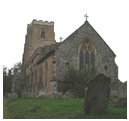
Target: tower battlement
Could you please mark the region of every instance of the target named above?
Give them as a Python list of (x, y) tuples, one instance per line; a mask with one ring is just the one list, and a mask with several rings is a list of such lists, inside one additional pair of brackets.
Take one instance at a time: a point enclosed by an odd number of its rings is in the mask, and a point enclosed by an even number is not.
[(55, 39), (54, 26), (54, 22), (51, 21), (51, 22), (39, 20), (35, 20), (35, 18), (31, 23), (27, 25), (27, 31), (25, 43), (26, 43), (26, 55), (25, 53), (26, 57), (25, 56), (27, 62), (32, 55), (35, 50), (39, 47), (43, 47), (47, 45), (54, 44), (56, 42)]
[(54, 22), (53, 21), (47, 22), (49, 21), (45, 21), (39, 20), (39, 21), (35, 19), (33, 19), (32, 23), (28, 24), (27, 27), (28, 31), (32, 26), (33, 25), (41, 25), (54, 26)]
[(39, 20), (38, 22), (35, 18), (32, 22), (32, 24), (36, 24), (45, 25), (54, 25), (54, 22), (53, 21), (47, 22), (49, 21), (45, 21)]

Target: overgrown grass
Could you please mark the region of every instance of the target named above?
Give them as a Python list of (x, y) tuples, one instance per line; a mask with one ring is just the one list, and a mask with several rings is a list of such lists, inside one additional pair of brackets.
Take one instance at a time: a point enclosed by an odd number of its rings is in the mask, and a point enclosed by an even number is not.
[(40, 98), (36, 99), (33, 98), (21, 99), (12, 100), (7, 98), (4, 98), (3, 111), (4, 115), (3, 118), (26, 119), (64, 119), (83, 119), (87, 118), (92, 119), (116, 119), (127, 118), (127, 108), (119, 108), (112, 105), (109, 106), (108, 113), (103, 115), (93, 115), (85, 116), (84, 113), (83, 109), (84, 105), (84, 99), (44, 99)]

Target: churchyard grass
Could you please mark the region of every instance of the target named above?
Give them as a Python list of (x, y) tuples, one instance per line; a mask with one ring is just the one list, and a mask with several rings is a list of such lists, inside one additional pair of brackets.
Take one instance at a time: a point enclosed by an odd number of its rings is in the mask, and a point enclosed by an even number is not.
[(116, 119), (127, 118), (127, 108), (123, 108), (117, 107), (114, 105), (109, 105), (108, 112), (107, 114), (101, 115), (93, 115), (85, 116), (84, 113), (83, 109), (84, 107), (84, 99), (46, 99), (40, 98), (36, 99), (34, 98), (20, 99), (15, 99), (3, 98), (3, 118), (20, 119)]

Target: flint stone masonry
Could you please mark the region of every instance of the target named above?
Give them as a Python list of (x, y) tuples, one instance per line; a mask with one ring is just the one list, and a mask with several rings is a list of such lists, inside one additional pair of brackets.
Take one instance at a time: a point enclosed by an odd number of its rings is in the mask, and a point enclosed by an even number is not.
[(54, 61), (55, 59), (57, 67), (56, 70), (56, 78), (60, 79), (61, 81), (64, 77), (64, 73), (65, 67), (67, 62), (69, 62), (69, 64), (73, 64), (76, 68), (79, 68), (78, 51), (79, 47), (82, 42), (83, 41), (87, 39), (91, 40), (96, 48), (97, 52), (95, 60), (95, 65), (97, 74), (102, 73), (104, 73), (104, 66), (107, 66), (108, 72), (107, 76), (111, 77), (111, 81), (113, 82), (117, 81), (118, 75), (118, 68), (115, 62), (115, 58), (116, 56), (112, 50), (110, 48), (104, 41), (100, 36), (88, 22), (86, 21), (81, 27), (74, 32), (62, 42), (55, 52), (55, 56)]
[(84, 111), (86, 115), (93, 114), (102, 114), (107, 112), (108, 105), (110, 92), (110, 87), (111, 79), (107, 77), (103, 74), (98, 74), (100, 75), (97, 75), (94, 79), (90, 80), (87, 86), (85, 97), (85, 100)]
[[(54, 22), (42, 21), (33, 20), (31, 24), (28, 25), (27, 30), (26, 39), (25, 41), (23, 57), (22, 70), (23, 79), (25, 83), (25, 87), (26, 91), (29, 96), (34, 96), (36, 97), (44, 95), (55, 97), (63, 97), (63, 94), (62, 96), (59, 94), (63, 93), (58, 90), (58, 82), (63, 81), (66, 70), (66, 67), (67, 63), (71, 65), (74, 65), (78, 70), (79, 68), (79, 48), (83, 41), (89, 40), (93, 45), (95, 50), (95, 63), (94, 67), (95, 67), (96, 74), (104, 73), (107, 76), (111, 78), (111, 84), (118, 81), (118, 68), (115, 62), (115, 58), (116, 56), (112, 50), (111, 49), (100, 36), (89, 23), (87, 20), (81, 27), (80, 27), (62, 42), (58, 43), (55, 40), (54, 26)], [(42, 32), (45, 32), (45, 36), (44, 38), (40, 37)], [(71, 97), (69, 93), (65, 95), (64, 96), (65, 97)]]

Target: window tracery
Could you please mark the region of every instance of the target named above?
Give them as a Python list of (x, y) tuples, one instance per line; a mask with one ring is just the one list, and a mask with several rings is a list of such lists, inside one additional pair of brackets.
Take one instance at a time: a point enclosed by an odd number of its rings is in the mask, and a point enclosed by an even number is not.
[(80, 70), (83, 69), (87, 70), (88, 71), (89, 71), (91, 67), (92, 72), (95, 68), (95, 48), (93, 44), (92, 44), (90, 40), (87, 39), (86, 41), (82, 42), (79, 48), (79, 66)]

